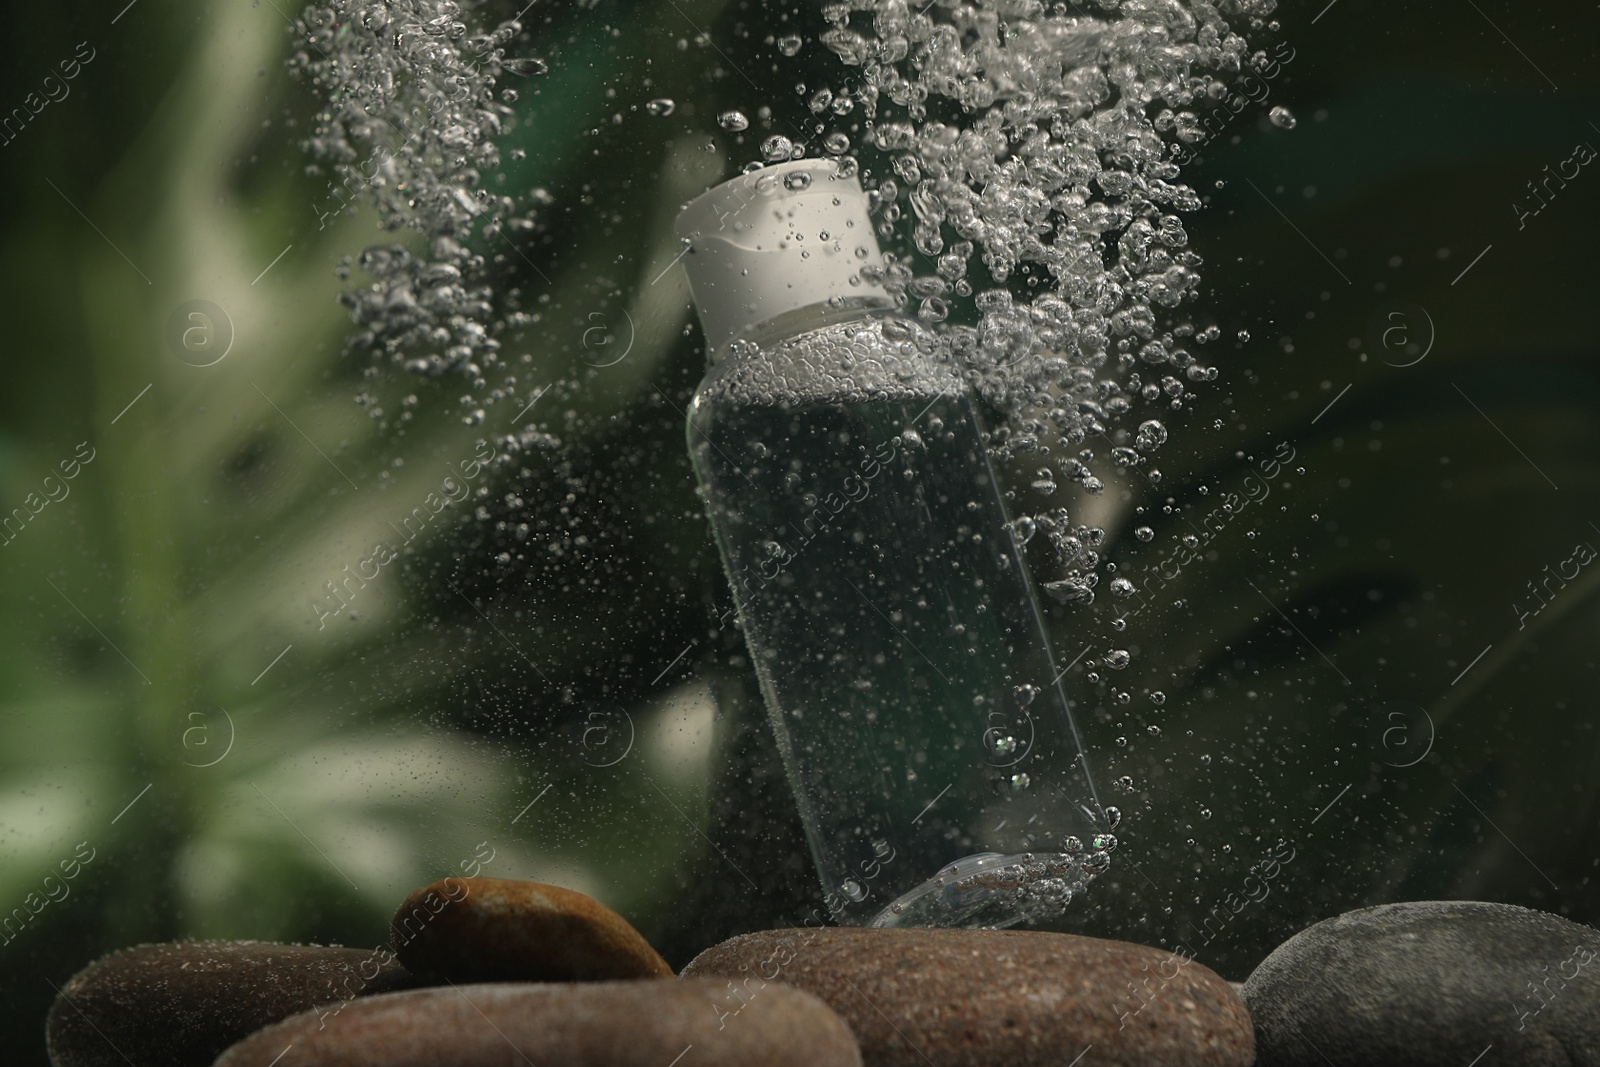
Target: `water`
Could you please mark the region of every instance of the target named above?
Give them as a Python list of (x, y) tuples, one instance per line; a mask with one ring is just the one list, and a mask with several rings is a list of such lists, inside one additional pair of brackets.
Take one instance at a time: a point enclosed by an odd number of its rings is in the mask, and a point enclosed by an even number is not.
[[(1025, 0), (854, 0), (824, 4), (821, 33), (784, 33), (777, 52), (798, 62), (827, 49), (840, 63), (789, 97), (794, 80), (776, 66), (770, 96), (724, 111), (660, 97), (642, 103), (654, 118), (700, 113), (705, 134), (770, 162), (826, 152), (871, 190), (879, 237), (895, 250), (878, 276), (900, 307), (937, 334), (949, 383), (960, 377), (997, 414), (989, 435), (922, 370), (831, 413), (764, 385), (739, 400), (749, 424), (718, 421), (717, 429), (800, 462), (788, 511), (766, 517), (803, 528), (816, 507), (799, 505), (847, 472), (827, 459), (845, 433), (853, 444), (899, 440), (890, 456), (920, 512), (879, 513), (881, 474), (865, 499), (840, 512), (762, 591), (855, 604), (852, 627), (768, 635), (805, 642), (815, 678), (783, 694), (800, 713), (826, 693), (858, 740), (873, 728), (868, 697), (898, 650), (905, 716), (920, 722), (895, 767), (877, 768), (894, 822), (857, 828), (856, 849), (827, 882), (857, 907), (850, 883), (880, 902), (891, 885), (906, 889), (958, 852), (983, 804), (1001, 811), (1043, 802), (1055, 778), (1020, 769), (961, 779), (981, 800), (956, 817), (905, 811), (936, 769), (974, 756), (928, 747), (938, 715), (954, 716), (957, 697), (981, 698), (1008, 717), (1006, 665), (994, 661), (959, 675), (950, 667), (968, 653), (954, 626), (1028, 647), (1010, 670), (1044, 691), (1049, 716), (1066, 712), (1027, 585), (1019, 541), (1036, 535), (1043, 591), (1073, 609), (1134, 593), (1125, 578), (1100, 584), (1102, 529), (1073, 520), (1080, 502), (1122, 479), (1161, 480), (1150, 459), (1196, 387), (1217, 376), (1204, 348), (1221, 334), (1196, 314), (1201, 268), (1181, 218), (1202, 205), (1178, 167), (1207, 137), (1201, 118), (1240, 76), (1268, 61), (1235, 28), (1272, 33), (1273, 0), (1101, 0), (1073, 6)], [(518, 87), (546, 70), (517, 21), (479, 26), (473, 5), (444, 0), (336, 1), (309, 5), (293, 27), (303, 45), (291, 64), (325, 99), (304, 148), (330, 181), (325, 219), (369, 209), (395, 238), (340, 266), (353, 321), (350, 349), (373, 364), (465, 379), (464, 418), (473, 423), (514, 378), (500, 352), (505, 324), (527, 322), (492, 285), (487, 263), (538, 236), (547, 224), (548, 193), (497, 193), (501, 135), (517, 118)], [(982, 457), (1024, 463), (1035, 499), (1009, 528), (994, 485), (963, 481)], [(749, 529), (752, 542), (723, 548), (741, 567), (768, 568), (791, 534)], [(863, 883), (858, 876), (892, 832), (908, 836), (914, 859)], [(900, 636), (879, 632), (866, 652), (839, 645), (872, 632), (872, 599), (911, 628)], [(886, 587), (875, 569), (914, 553), (924, 561), (913, 585)], [(960, 742), (1008, 760), (1023, 744), (1017, 732)], [(755, 478), (754, 458), (727, 438), (727, 477)], [(1051, 848), (1032, 831), (998, 847), (1000, 859)], [(833, 742), (809, 736), (789, 757), (793, 768)], [(966, 909), (941, 890), (917, 908)], [(976, 681), (972, 693), (940, 680), (939, 671)], [(1276, 107), (1270, 121), (1292, 129), (1294, 116)], [(862, 669), (846, 685), (830, 663)], [(722, 379), (730, 399), (750, 382)], [(950, 580), (955, 574), (982, 576), (982, 587)], [(1128, 666), (1125, 651), (1105, 662), (1112, 671)], [(753, 608), (747, 625), (759, 635), (762, 612)], [(846, 527), (862, 541), (829, 542)]]
[[(515, 118), (516, 89), (500, 86), (545, 73), (542, 58), (508, 53), (508, 46), (522, 34), (523, 24), (512, 19), (490, 27), (469, 26), (470, 16), (453, 0), (338, 1), (307, 5), (292, 27), (302, 46), (290, 60), (291, 70), (317, 87), (325, 101), (303, 146), (316, 173), (327, 174), (328, 196), (318, 210), (321, 226), (347, 213), (375, 210), (380, 226), (403, 239), (367, 248), (356, 264), (371, 282), (350, 286), (342, 297), (356, 325), (349, 346), (372, 360), (404, 365), (409, 371), (432, 376), (455, 373), (482, 389), (501, 358), (493, 324), (496, 294), (487, 282), (486, 257), (473, 246), (475, 240), (503, 241), (505, 232), (524, 233), (537, 225), (538, 193), (517, 198), (492, 192), (481, 179), (501, 166), (498, 138)], [(340, 264), (340, 277), (350, 278), (352, 263)]]
[[(873, 192), (882, 239), (896, 248), (883, 281), (907, 311), (940, 328), (957, 363), (1000, 418), (988, 445), (996, 458), (1038, 457), (1037, 492), (1100, 494), (1115, 470), (1137, 470), (1154, 483), (1161, 475), (1144, 460), (1167, 436), (1158, 417), (1186, 407), (1192, 387), (1216, 377), (1203, 349), (1220, 331), (1194, 322), (1201, 277), (1181, 217), (1203, 203), (1181, 177), (1179, 162), (1204, 145), (1203, 117), (1240, 77), (1273, 62), (1239, 32), (1273, 33), (1274, 0), (1098, 0), (1077, 5), (1021, 0), (849, 0), (823, 4), (822, 23), (778, 36), (771, 97), (735, 110), (704, 109), (704, 130), (772, 164), (805, 153), (837, 156)], [(502, 325), (481, 249), (539, 233), (546, 205), (538, 197), (491, 193), (502, 131), (517, 119), (515, 85), (545, 69), (515, 21), (478, 26), (472, 6), (448, 0), (335, 1), (308, 6), (295, 27), (305, 44), (292, 63), (327, 99), (305, 148), (329, 173), (340, 204), (375, 206), (384, 228), (424, 234), (426, 246), (377, 245), (358, 261), (370, 283), (353, 284), (345, 296), (357, 325), (351, 347), (426, 375), (462, 375), (476, 396), (503, 386)], [(1096, 564), (1068, 532), (1051, 539), (1054, 590), (1065, 604), (1089, 605)], [(787, 64), (824, 52), (838, 58), (832, 72), (790, 97)], [(645, 107), (660, 117), (679, 109), (660, 98)], [(746, 139), (754, 114), (768, 128)], [(775, 4), (761, 14), (780, 26)], [(1281, 106), (1272, 121), (1293, 124)]]
[[(931, 335), (881, 317), (819, 329), (763, 347), (745, 341), (714, 367), (691, 409), (690, 441), (750, 648), (823, 880), (841, 922), (1002, 925), (1060, 909), (1093, 873), (1062, 841), (1105, 829), (1017, 542), (1010, 532), (978, 417), (954, 373), (928, 355)], [(940, 886), (932, 881), (954, 861), (961, 873)]]

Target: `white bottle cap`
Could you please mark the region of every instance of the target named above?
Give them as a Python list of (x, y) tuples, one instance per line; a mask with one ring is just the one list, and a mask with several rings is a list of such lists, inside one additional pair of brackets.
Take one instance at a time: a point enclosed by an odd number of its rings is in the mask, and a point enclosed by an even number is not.
[(860, 277), (862, 267), (882, 267), (882, 257), (874, 235), (867, 197), (854, 176), (841, 176), (835, 160), (807, 159), (762, 168), (716, 186), (683, 208), (676, 222), (676, 234), (691, 243), (684, 263), (712, 358), (730, 341), (783, 314), (808, 307), (893, 307), (893, 301), (883, 286)]

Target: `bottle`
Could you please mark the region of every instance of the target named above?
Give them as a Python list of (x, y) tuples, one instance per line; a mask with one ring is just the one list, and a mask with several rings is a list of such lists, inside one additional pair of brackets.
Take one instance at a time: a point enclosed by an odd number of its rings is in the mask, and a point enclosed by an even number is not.
[(1101, 806), (1046, 637), (1037, 599), (989, 461), (975, 400), (929, 329), (899, 311), (886, 289), (867, 199), (856, 180), (831, 160), (803, 160), (762, 168), (713, 188), (681, 211), (676, 232), (689, 243), (684, 261), (706, 339), (710, 367), (687, 413), (689, 447), (743, 629), (832, 918), (843, 924), (1001, 927), (1056, 914), (1109, 861), (1114, 821)]

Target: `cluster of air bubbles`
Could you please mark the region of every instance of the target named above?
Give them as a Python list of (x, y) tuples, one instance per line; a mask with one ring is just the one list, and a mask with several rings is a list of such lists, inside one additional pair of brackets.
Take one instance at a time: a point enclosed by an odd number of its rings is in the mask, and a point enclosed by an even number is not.
[[(1051, 496), (1067, 481), (1092, 496), (1106, 487), (1081, 446), (1097, 438), (1119, 479), (1160, 482), (1148, 458), (1169, 436), (1156, 413), (1184, 408), (1191, 384), (1216, 378), (1199, 350), (1221, 331), (1191, 325), (1201, 277), (1182, 216), (1201, 207), (1201, 197), (1181, 179), (1176, 157), (1207, 135), (1202, 121), (1238, 78), (1267, 61), (1229, 23), (1266, 31), (1276, 0), (1096, 0), (1075, 6), (1028, 0), (827, 0), (821, 41), (847, 68), (838, 84), (812, 88), (811, 111), (826, 123), (831, 101), (848, 100), (871, 122), (846, 128), (891, 163), (865, 180), (886, 248), (908, 237), (917, 254), (894, 257), (872, 277), (939, 333), (972, 386), (1007, 416), (990, 441), (997, 458), (1023, 460), (1032, 491)], [(1058, 529), (1064, 576), (1044, 586), (1056, 600), (1085, 606), (1094, 600), (1094, 554), (1076, 534)], [(850, 150), (849, 139), (824, 132), (821, 145), (836, 156)], [(1290, 127), (1294, 118), (1278, 108), (1271, 122)], [(782, 154), (763, 145), (763, 159), (775, 162)]]
[[(1065, 837), (1058, 852), (1009, 855), (985, 853), (967, 857), (944, 868), (926, 885), (894, 902), (884, 915), (873, 921), (876, 926), (921, 925), (931, 926), (984, 925), (992, 916), (998, 925), (1044, 920), (1063, 914), (1074, 897), (1097, 875), (1110, 868), (1110, 853), (1118, 844), (1113, 834), (1096, 834), (1088, 851), (1076, 837)], [(1107, 809), (1108, 820), (1116, 809)]]
[[(502, 164), (496, 141), (511, 125), (518, 81), (544, 74), (545, 61), (509, 51), (523, 30), (515, 19), (484, 31), (470, 25), (464, 9), (476, 5), (440, 0), (334, 0), (310, 4), (292, 26), (299, 44), (289, 66), (309, 82), (325, 102), (304, 145), (315, 171), (330, 176), (319, 212), (321, 222), (370, 206), (380, 228), (395, 236), (362, 252), (357, 264), (371, 281), (342, 294), (356, 327), (350, 346), (426, 375), (461, 374), (481, 386), (486, 369), (499, 359), (485, 256), (472, 250), (474, 236), (496, 245), (529, 234), (549, 196), (538, 190), (521, 203), (483, 188), (483, 176)], [(340, 263), (339, 277), (349, 278), (351, 263)]]

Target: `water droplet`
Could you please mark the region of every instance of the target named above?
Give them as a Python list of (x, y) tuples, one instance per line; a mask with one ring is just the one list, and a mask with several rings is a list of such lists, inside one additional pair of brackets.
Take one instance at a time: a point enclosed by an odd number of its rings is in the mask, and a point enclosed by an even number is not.
[(1297, 125), (1297, 120), (1290, 110), (1281, 104), (1270, 109), (1268, 117), (1270, 122), (1276, 127), (1284, 129), (1292, 129)]
[(731, 110), (721, 113), (718, 117), (718, 124), (722, 129), (732, 132), (739, 132), (748, 128), (750, 124), (749, 119), (741, 111)]
[(655, 98), (646, 104), (646, 112), (655, 117), (665, 117), (671, 115), (675, 109), (675, 102), (669, 98)]

